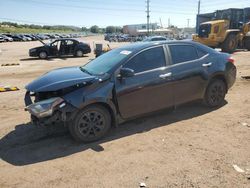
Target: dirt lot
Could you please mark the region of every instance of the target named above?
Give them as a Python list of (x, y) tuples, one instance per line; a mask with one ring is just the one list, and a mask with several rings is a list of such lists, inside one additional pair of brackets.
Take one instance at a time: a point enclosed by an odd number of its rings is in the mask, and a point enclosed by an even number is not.
[[(113, 130), (106, 139), (92, 144), (78, 144), (73, 141), (68, 133), (62, 132), (47, 133), (45, 129), (33, 127), (29, 122), (29, 114), (23, 111), (24, 106), (23, 99), (25, 92), (24, 86), (40, 75), (52, 69), (67, 66), (82, 65), (95, 56), (91, 54), (82, 58), (67, 58), (44, 60), (30, 59), (27, 54), (29, 48), (37, 46), (40, 42), (32, 42), (20, 43), (0, 43), (0, 64), (7, 63), (20, 63), (20, 65), (8, 67), (0, 66), (0, 86), (10, 85), (19, 87), (20, 91), (0, 93), (0, 118), (1, 122), (0, 131), (0, 187), (116, 187), (139, 187), (139, 182), (145, 182), (148, 187), (250, 187), (250, 182), (245, 173), (239, 173), (232, 166), (237, 165), (244, 170), (250, 169), (250, 81), (241, 79), (241, 76), (250, 76), (250, 52), (239, 51), (233, 55), (236, 60), (236, 65), (238, 69), (237, 81), (226, 97), (225, 105), (218, 109), (208, 109), (199, 104), (192, 104), (181, 106), (172, 112), (166, 111), (126, 123)], [(91, 43), (95, 41), (101, 41), (103, 37), (89, 37), (83, 39)]]

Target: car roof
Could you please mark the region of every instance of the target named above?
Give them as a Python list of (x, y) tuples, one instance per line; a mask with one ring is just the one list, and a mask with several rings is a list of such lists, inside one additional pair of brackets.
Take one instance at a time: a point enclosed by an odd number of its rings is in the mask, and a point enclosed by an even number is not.
[(167, 38), (163, 36), (152, 36), (148, 38), (154, 39), (152, 38)]
[(210, 53), (211, 53), (216, 50), (214, 50), (206, 46), (196, 42), (189, 40), (183, 40), (175, 41), (171, 40), (167, 40), (165, 41), (161, 41), (143, 42), (138, 42), (131, 44), (120, 47), (119, 49), (124, 50), (132, 51), (133, 52), (137, 52), (142, 50), (146, 48), (150, 48), (151, 47), (165, 44), (169, 45), (170, 44), (177, 44), (181, 45), (181, 44), (185, 45), (186, 44), (198, 46), (204, 50)]
[(70, 38), (59, 38), (61, 39), (56, 39), (53, 41), (59, 41), (66, 40), (70, 40), (80, 42), (78, 40)]

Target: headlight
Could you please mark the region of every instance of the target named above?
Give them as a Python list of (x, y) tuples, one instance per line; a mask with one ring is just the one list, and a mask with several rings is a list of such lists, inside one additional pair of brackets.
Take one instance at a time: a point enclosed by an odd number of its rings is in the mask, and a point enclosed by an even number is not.
[(60, 104), (64, 101), (63, 99), (59, 97), (54, 97), (56, 98), (52, 98), (35, 103), (30, 105), (25, 108), (25, 110), (30, 112), (33, 115), (39, 118), (40, 118), (52, 115), (54, 110), (56, 106)]
[(36, 49), (30, 49), (30, 53), (32, 53), (36, 51)]

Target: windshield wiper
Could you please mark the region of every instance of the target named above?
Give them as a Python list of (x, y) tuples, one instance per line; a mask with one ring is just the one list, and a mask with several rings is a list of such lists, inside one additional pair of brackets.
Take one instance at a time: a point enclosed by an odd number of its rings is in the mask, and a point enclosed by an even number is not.
[(80, 70), (90, 75), (92, 75), (89, 71), (82, 67), (80, 67)]

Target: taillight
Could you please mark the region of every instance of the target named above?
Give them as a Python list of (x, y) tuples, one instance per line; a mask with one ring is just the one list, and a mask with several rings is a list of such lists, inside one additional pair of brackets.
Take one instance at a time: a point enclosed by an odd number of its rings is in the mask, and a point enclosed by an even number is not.
[(230, 57), (226, 60), (229, 62), (234, 64), (234, 60), (235, 61), (233, 57)]

